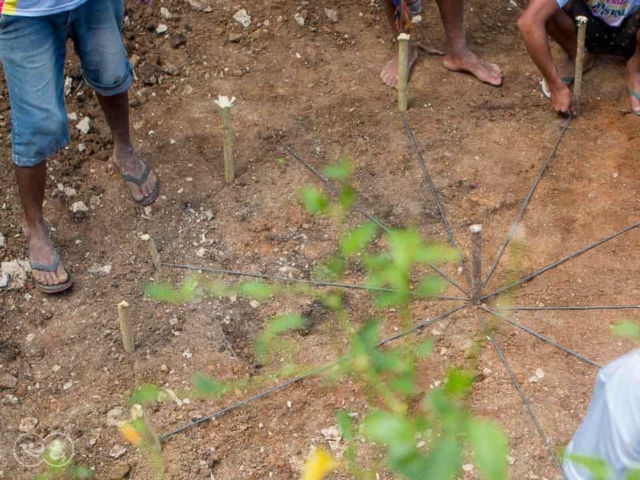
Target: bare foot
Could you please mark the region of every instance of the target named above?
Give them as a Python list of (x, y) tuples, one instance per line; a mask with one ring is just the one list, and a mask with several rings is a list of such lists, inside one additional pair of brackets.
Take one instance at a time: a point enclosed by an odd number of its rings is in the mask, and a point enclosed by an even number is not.
[[(26, 231), (26, 235), (29, 251), (29, 259), (32, 264), (38, 264), (48, 266), (53, 264), (56, 256), (55, 248), (50, 239), (47, 227), (43, 222), (31, 228), (27, 227)], [(49, 272), (32, 269), (32, 275), (37, 283), (47, 286), (63, 285), (69, 280), (69, 276), (61, 262), (55, 272)]]
[[(397, 88), (398, 80), (398, 55), (396, 54), (393, 60), (392, 60), (385, 66), (380, 75), (383, 83), (393, 88)], [(418, 57), (418, 52), (416, 47), (412, 41), (409, 45), (409, 70), (411, 71)]]
[(634, 114), (640, 115), (640, 58), (638, 58), (638, 53), (635, 56), (631, 58), (627, 64), (626, 74), (625, 76), (631, 104), (631, 109)]
[[(124, 175), (129, 175), (135, 178), (142, 178), (146, 165), (137, 155), (133, 149), (124, 151), (118, 152), (114, 151), (112, 160), (117, 169)], [(144, 199), (152, 195), (158, 184), (158, 178), (154, 172), (150, 171), (146, 180), (141, 186), (131, 181), (127, 181), (132, 197), (136, 202), (140, 202)]]
[(501, 70), (497, 65), (480, 60), (475, 54), (468, 50), (456, 54), (452, 53), (446, 53), (444, 60), (444, 65), (448, 70), (456, 72), (466, 72), (471, 74), (483, 82), (495, 86), (501, 86), (503, 81), (503, 76)]

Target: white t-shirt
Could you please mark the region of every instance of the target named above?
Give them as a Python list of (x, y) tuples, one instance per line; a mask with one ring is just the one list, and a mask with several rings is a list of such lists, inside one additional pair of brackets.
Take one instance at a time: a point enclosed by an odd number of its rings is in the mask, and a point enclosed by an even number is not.
[(51, 15), (71, 10), (83, 4), (86, 0), (0, 0), (0, 15), (8, 15), (34, 17)]
[[(640, 0), (583, 0), (591, 10), (594, 16), (602, 20), (609, 25), (615, 27), (620, 26), (626, 17), (630, 16), (640, 10)], [(557, 0), (559, 7), (562, 8), (571, 0)]]
[(640, 469), (640, 350), (633, 351), (607, 365), (599, 372), (590, 405), (587, 414), (566, 450), (564, 468), (568, 480), (591, 480), (593, 476), (583, 467), (571, 462), (568, 457), (572, 455), (584, 456), (604, 460), (610, 467), (612, 474), (609, 480), (623, 480), (629, 470)]

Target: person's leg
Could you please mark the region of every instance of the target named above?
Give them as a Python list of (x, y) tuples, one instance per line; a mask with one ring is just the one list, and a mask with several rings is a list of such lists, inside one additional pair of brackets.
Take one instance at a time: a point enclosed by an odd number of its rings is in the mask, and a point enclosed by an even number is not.
[[(393, 88), (396, 88), (398, 83), (399, 68), (398, 63), (398, 55), (396, 54), (392, 60), (384, 67), (380, 75), (383, 83)], [(387, 14), (389, 22), (394, 32), (398, 35), (405, 32), (404, 22), (398, 22), (398, 9), (397, 2), (393, 0), (386, 0), (386, 6)], [(418, 57), (418, 52), (417, 48), (413, 42), (409, 42), (409, 70), (411, 71)]]
[(141, 180), (139, 182), (127, 181), (133, 198), (136, 202), (144, 204), (152, 203), (158, 196), (158, 180), (154, 172), (150, 171), (145, 179), (145, 172), (148, 167), (137, 155), (130, 136), (128, 91), (132, 82), (133, 76), (120, 30), (121, 23), (124, 16), (124, 0), (91, 0), (74, 11), (72, 25), (72, 37), (81, 62), (86, 82), (95, 90), (114, 139), (113, 161), (122, 174)]
[[(567, 7), (567, 11), (559, 9), (554, 16), (550, 18), (546, 25), (547, 32), (552, 39), (562, 48), (566, 55), (565, 59), (556, 65), (556, 69), (561, 78), (566, 79), (565, 83), (571, 83), (575, 75), (575, 63), (577, 52), (577, 29), (574, 17), (581, 15), (591, 16), (590, 12), (586, 6), (579, 1), (574, 1)], [(590, 70), (594, 64), (592, 56), (585, 52), (584, 72)]]
[[(63, 73), (66, 44), (64, 21), (58, 16), (43, 18), (25, 18), (4, 16), (2, 20), (2, 28), (0, 32), (0, 56), (8, 86), (11, 106), (12, 126), (11, 134), (13, 157), (20, 197), (25, 213), (25, 231), (31, 263), (48, 266), (55, 264), (56, 252), (43, 217), (43, 203), (46, 180), (46, 159), (68, 143), (69, 137), (63, 92)], [(32, 273), (36, 283), (46, 286), (68, 285), (69, 276), (60, 263), (54, 273), (34, 269)]]
[[(640, 28), (637, 29), (636, 36), (636, 49), (634, 54), (627, 63), (626, 76), (626, 82), (629, 94), (631, 105), (631, 109), (634, 114), (640, 115)], [(638, 13), (636, 19), (637, 23), (640, 24), (640, 13)]]
[(500, 86), (503, 80), (501, 71), (497, 65), (482, 61), (475, 54), (469, 50), (466, 40), (466, 29), (464, 19), (464, 0), (437, 0), (445, 32), (445, 43), (446, 49), (444, 63), (445, 67), (452, 71), (469, 72), (483, 82), (496, 86)]

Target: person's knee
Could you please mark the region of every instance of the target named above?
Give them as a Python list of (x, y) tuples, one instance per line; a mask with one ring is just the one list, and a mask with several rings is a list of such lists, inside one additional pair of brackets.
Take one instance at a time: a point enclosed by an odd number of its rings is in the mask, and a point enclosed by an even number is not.
[(121, 54), (119, 56), (120, 60), (116, 63), (108, 62), (100, 62), (99, 67), (91, 69), (84, 69), (85, 80), (89, 86), (95, 90), (99, 95), (106, 96), (111, 96), (126, 92), (131, 86), (133, 79), (132, 69), (125, 55)]

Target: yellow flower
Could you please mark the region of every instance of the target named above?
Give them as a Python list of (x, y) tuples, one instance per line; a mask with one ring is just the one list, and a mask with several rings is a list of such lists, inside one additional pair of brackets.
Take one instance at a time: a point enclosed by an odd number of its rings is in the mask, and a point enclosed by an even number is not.
[(123, 423), (119, 428), (122, 435), (128, 442), (135, 446), (139, 443), (141, 439), (141, 435), (131, 423)]
[(303, 475), (301, 480), (321, 480), (336, 467), (336, 463), (330, 454), (321, 449), (317, 449), (310, 455), (305, 464)]

